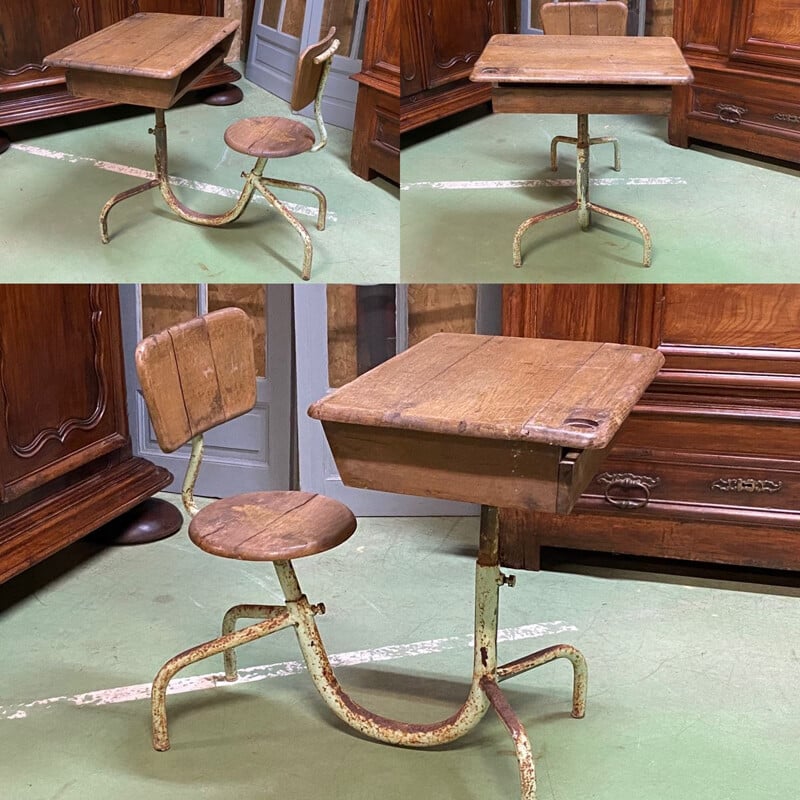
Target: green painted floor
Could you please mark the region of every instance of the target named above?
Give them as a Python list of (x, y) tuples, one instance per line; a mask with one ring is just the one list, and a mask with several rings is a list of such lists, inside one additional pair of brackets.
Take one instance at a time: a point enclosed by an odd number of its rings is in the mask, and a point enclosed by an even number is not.
[[(223, 228), (204, 228), (175, 218), (155, 189), (115, 206), (109, 216), (110, 244), (100, 244), (97, 216), (111, 195), (147, 180), (130, 172), (153, 170), (154, 139), (147, 132), (153, 123), (152, 112), (126, 107), (18, 127), (10, 131), (15, 142), (0, 158), (0, 282), (63, 282), (298, 282), (304, 249), (297, 233), (259, 197), (237, 222)], [(317, 201), (309, 194), (277, 189), (280, 199), (307, 208), (297, 217), (308, 228), (314, 248), (312, 280), (322, 282), (392, 282), (399, 279), (399, 193), (397, 187), (383, 180), (363, 181), (349, 171), (351, 132), (329, 125), (329, 145), (321, 151), (269, 162), (266, 175), (318, 185), (328, 197), (328, 220), (325, 232), (315, 230), (316, 213), (308, 210)], [(238, 193), (242, 187), (241, 172), (250, 168), (254, 159), (229, 150), (222, 139), (226, 127), (239, 118), (261, 115), (289, 115), (288, 105), (243, 78), (244, 102), (233, 106), (181, 105), (167, 112), (170, 174), (195, 183), (175, 187), (176, 194), (193, 209), (213, 214), (227, 210), (235, 199), (219, 195), (220, 190)]]
[[(492, 715), (462, 741), (433, 751), (405, 750), (365, 741), (337, 722), (319, 700), (306, 674), (291, 671), (299, 652), (288, 630), (240, 649), (240, 663), (254, 681), (170, 696), (172, 750), (160, 754), (150, 749), (146, 685), (162, 662), (185, 647), (215, 635), (224, 609), (237, 602), (279, 602), (275, 577), (259, 566), (215, 559), (194, 548), (183, 534), (146, 546), (104, 549), (84, 541), (0, 587), (2, 796), (11, 800), (164, 800), (293, 798), (510, 800), (519, 794), (511, 740)], [(800, 779), (800, 694), (795, 690), (800, 650), (800, 588), (584, 567), (572, 570), (520, 574), (516, 588), (502, 590), (500, 625), (515, 640), (500, 645), (504, 661), (562, 640), (581, 646), (590, 663), (589, 706), (584, 721), (569, 718), (570, 670), (566, 663), (549, 665), (505, 684), (511, 703), (529, 729), (536, 755), (540, 800), (766, 800), (795, 797)], [(445, 717), (462, 701), (470, 668), (472, 557), (478, 539), (476, 518), (363, 519), (355, 536), (335, 551), (297, 563), (298, 574), (313, 603), (324, 599), (329, 613), (318, 621), (332, 655), (357, 651), (337, 673), (356, 698), (376, 710), (418, 721)], [(186, 671), (191, 675), (221, 672), (219, 657)]]
[[(622, 172), (614, 172), (611, 145), (598, 145), (591, 149), (592, 178), (602, 183), (590, 185), (590, 198), (596, 203), (640, 217), (653, 237), (652, 268), (642, 267), (642, 239), (634, 227), (593, 214), (593, 228), (582, 232), (573, 213), (530, 228), (522, 240), (523, 268), (513, 268), (511, 250), (514, 232), (524, 219), (575, 199), (575, 148), (561, 144), (560, 168), (556, 174), (549, 169), (549, 141), (554, 134), (575, 135), (575, 116), (501, 114), (484, 116), (456, 128), (403, 146), (401, 173), (401, 240), (403, 281), (568, 282), (693, 282), (795, 282), (799, 276), (796, 253), (800, 234), (798, 170), (698, 146), (685, 151), (667, 144), (667, 118), (650, 116), (590, 116), (592, 136), (616, 135), (621, 142)], [(486, 182), (533, 181), (532, 185), (484, 189)]]

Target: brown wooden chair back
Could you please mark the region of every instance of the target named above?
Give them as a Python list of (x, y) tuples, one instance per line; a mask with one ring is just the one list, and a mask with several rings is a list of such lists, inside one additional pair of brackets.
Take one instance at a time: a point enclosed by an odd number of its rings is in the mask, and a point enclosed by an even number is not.
[(253, 326), (247, 314), (239, 308), (226, 308), (173, 326), (140, 342), (135, 350), (135, 363), (142, 390), (160, 447), (166, 452), (172, 452), (196, 436), (219, 424), (239, 416), (252, 409), (256, 401), (256, 374), (253, 344)]
[(540, 12), (544, 33), (551, 35), (577, 35), (620, 36), (626, 33), (628, 9), (626, 4), (617, 0), (608, 0), (604, 2), (553, 2), (543, 5)]
[(293, 111), (299, 111), (315, 100), (324, 71), (325, 62), (315, 63), (314, 59), (328, 49), (335, 38), (336, 28), (332, 26), (327, 35), (318, 42), (307, 47), (302, 53), (299, 58), (293, 86), (291, 101), (291, 107)]

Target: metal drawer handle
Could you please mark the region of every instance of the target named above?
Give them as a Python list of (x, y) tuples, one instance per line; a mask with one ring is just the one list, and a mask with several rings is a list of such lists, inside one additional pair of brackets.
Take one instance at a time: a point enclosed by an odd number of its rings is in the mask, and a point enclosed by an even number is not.
[(743, 115), (747, 113), (747, 109), (742, 107), (726, 104), (718, 104), (716, 107), (718, 112), (718, 116), (721, 121), (730, 124), (738, 124), (742, 119)]
[[(641, 508), (647, 505), (650, 499), (650, 490), (661, 482), (659, 477), (637, 475), (630, 473), (603, 473), (596, 478), (597, 482), (607, 486), (604, 494), (605, 500), (616, 507), (627, 510)], [(614, 497), (610, 494), (614, 488), (627, 490), (638, 489), (642, 491), (642, 496), (638, 498)]]

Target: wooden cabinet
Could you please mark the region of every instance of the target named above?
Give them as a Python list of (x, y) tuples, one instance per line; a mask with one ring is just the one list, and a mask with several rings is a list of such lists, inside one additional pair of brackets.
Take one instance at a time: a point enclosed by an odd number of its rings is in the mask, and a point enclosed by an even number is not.
[[(0, 6), (0, 126), (10, 126), (35, 120), (73, 113), (109, 105), (109, 103), (88, 98), (74, 98), (66, 90), (64, 70), (42, 65), (45, 56), (71, 43), (132, 14), (140, 12), (164, 12), (211, 16), (222, 16), (223, 0), (4, 0)], [(238, 72), (221, 64), (198, 82), (197, 88), (218, 85), (240, 77)]]
[(700, 0), (675, 0), (674, 35), (694, 73), (694, 85), (675, 90), (669, 137), (673, 144), (686, 147), (692, 139), (699, 139), (782, 159), (800, 162), (800, 5), (779, 0), (721, 0), (711, 3)]
[(402, 71), (400, 90), (401, 131), (407, 131), (491, 99), (491, 86), (470, 83), (469, 75), (475, 62), (492, 34), (512, 31), (515, 5), (504, 0), (406, 0), (403, 23)]
[(400, 164), (400, 118), (399, 105), (400, 89), (401, 37), (406, 36), (405, 18), (401, 23), (401, 16), (406, 17), (408, 13), (407, 3), (401, 4), (400, 0), (385, 0), (369, 4), (361, 72), (352, 77), (359, 83), (351, 151), (351, 171), (368, 181), (377, 174), (384, 175), (395, 183), (399, 182)]
[(610, 456), (569, 517), (503, 511), (503, 561), (509, 566), (537, 568), (541, 545), (776, 568), (800, 569), (800, 328), (800, 287), (795, 285), (672, 285), (506, 286), (503, 331), (508, 335), (614, 341), (658, 347), (666, 357), (666, 364), (616, 438)]
[(171, 482), (171, 474), (145, 460), (132, 457), (127, 420), (118, 299), (116, 286), (80, 285), (1, 285), (0, 290), (0, 583), (138, 504)]

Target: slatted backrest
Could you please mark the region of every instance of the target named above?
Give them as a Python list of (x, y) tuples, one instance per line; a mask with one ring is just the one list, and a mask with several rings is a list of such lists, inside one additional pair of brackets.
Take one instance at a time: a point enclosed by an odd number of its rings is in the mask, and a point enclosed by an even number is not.
[(245, 312), (237, 308), (226, 308), (176, 325), (143, 340), (136, 348), (135, 357), (137, 373), (159, 444), (165, 452), (172, 452), (195, 436), (219, 424), (243, 414), (254, 407), (256, 399), (256, 374), (253, 347), (253, 326)]
[(585, 35), (616, 36), (625, 35), (628, 11), (627, 5), (617, 0), (609, 0), (605, 2), (568, 2), (548, 3), (542, 6), (540, 13), (544, 34), (567, 35)]
[(299, 111), (315, 100), (326, 63), (315, 64), (314, 59), (328, 49), (335, 37), (336, 28), (332, 27), (324, 38), (318, 42), (307, 47), (299, 57), (293, 87), (291, 102), (292, 111)]

